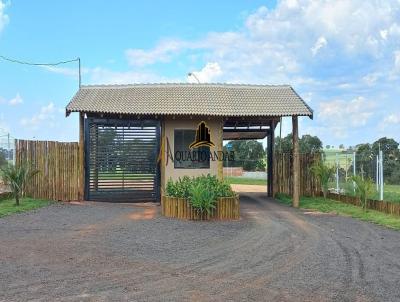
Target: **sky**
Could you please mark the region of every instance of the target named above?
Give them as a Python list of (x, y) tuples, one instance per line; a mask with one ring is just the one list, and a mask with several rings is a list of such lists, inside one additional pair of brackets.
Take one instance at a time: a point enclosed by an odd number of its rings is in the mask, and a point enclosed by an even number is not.
[[(300, 134), (318, 135), (324, 144), (352, 146), (387, 136), (400, 141), (400, 1), (335, 0), (331, 1), (290, 0), (276, 1), (190, 1), (44, 1), (0, 0), (0, 55), (31, 62), (56, 62), (80, 57), (82, 61), (82, 84), (114, 84), (168, 82), (192, 82), (197, 80), (187, 76), (188, 72), (194, 72), (201, 82), (264, 84), (290, 84), (314, 110), (314, 119), (300, 118)], [(52, 67), (42, 67), (14, 64), (0, 59), (0, 133), (9, 132), (15, 138), (46, 140), (75, 141), (79, 138), (77, 113), (65, 118), (65, 107), (78, 89), (77, 62)], [(284, 135), (291, 131), (291, 121), (285, 118), (281, 129)]]

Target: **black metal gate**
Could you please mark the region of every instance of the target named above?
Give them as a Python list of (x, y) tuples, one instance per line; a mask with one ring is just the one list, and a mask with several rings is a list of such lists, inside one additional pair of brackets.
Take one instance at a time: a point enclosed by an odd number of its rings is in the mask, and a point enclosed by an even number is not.
[(157, 201), (159, 197), (159, 168), (157, 162), (159, 152), (160, 132), (160, 122), (155, 120), (138, 121), (107, 119), (87, 118), (85, 128), (85, 150), (86, 172), (85, 196), (87, 200), (126, 202), (145, 201)]

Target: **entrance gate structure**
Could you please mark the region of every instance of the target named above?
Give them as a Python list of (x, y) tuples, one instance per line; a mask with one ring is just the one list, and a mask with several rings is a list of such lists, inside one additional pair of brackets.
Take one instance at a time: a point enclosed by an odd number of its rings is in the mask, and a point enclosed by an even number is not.
[(159, 201), (160, 174), (157, 162), (160, 145), (160, 122), (155, 120), (146, 120), (136, 121), (116, 119), (101, 119), (88, 117), (85, 122), (85, 178), (85, 198), (88, 200), (126, 202), (149, 201)]

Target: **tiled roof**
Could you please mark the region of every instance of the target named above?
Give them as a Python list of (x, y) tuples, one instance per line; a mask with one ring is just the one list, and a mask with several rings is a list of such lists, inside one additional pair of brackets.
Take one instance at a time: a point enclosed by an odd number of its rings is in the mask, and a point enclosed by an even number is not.
[(252, 85), (230, 84), (202, 84), (173, 83), (169, 84), (146, 84), (116, 85), (82, 86), (65, 109), (68, 115), (71, 112), (100, 113), (147, 115), (196, 115), (219, 116), (262, 116), (275, 117), (296, 115), (312, 117), (313, 111), (289, 85)]

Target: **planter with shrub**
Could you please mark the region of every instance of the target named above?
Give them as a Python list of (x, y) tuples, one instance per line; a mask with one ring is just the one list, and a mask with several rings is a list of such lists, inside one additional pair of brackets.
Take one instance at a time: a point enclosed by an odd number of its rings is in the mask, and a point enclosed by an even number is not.
[(166, 186), (166, 189), (162, 198), (162, 213), (164, 216), (196, 220), (222, 219), (239, 219), (239, 198), (237, 194), (233, 192), (229, 184), (219, 180), (214, 176), (207, 175), (193, 178), (186, 176), (175, 181), (169, 180)]

